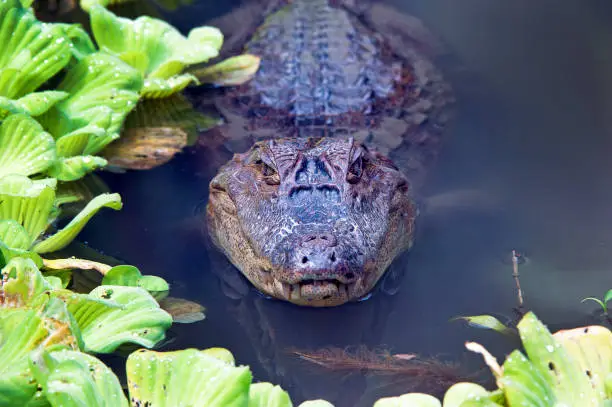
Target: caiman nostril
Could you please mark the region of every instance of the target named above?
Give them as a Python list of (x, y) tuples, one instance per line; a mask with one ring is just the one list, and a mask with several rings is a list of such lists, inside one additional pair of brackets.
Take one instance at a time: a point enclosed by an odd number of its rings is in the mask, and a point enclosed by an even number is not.
[(304, 265), (306, 263), (308, 262), (308, 258), (305, 256), (304, 256), (301, 261)]
[(336, 262), (337, 258), (336, 257), (336, 253), (334, 252), (333, 251), (329, 258), (332, 263), (335, 262)]
[(300, 239), (300, 244), (302, 247), (306, 247), (324, 249), (329, 247), (333, 247), (337, 245), (337, 240), (334, 235), (327, 233), (320, 233), (316, 234), (310, 234), (306, 235)]

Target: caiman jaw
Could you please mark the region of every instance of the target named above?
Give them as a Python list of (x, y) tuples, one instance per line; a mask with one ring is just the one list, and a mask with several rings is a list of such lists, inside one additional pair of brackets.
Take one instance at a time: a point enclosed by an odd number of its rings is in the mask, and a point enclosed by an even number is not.
[(274, 279), (270, 287), (274, 297), (280, 298), (291, 302), (298, 305), (304, 305), (318, 307), (324, 307), (341, 305), (353, 299), (362, 286), (358, 281), (348, 283), (344, 283), (335, 278), (327, 278), (321, 279), (305, 278), (297, 283), (289, 284), (278, 279)]

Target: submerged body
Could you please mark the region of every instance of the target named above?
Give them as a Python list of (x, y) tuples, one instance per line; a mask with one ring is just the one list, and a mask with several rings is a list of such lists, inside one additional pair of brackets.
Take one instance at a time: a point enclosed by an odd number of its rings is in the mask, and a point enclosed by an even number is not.
[(412, 245), (417, 212), (414, 197), (425, 170), (434, 159), (450, 93), (448, 87), (415, 44), (403, 42), (404, 48), (396, 51), (365, 13), (339, 1), (315, 0), (295, 0), (286, 4), (279, 2), (269, 5), (267, 15), (245, 46), (245, 51), (261, 57), (261, 68), (250, 83), (228, 91), (216, 103), (228, 120), (227, 137), (251, 141), (253, 145), (245, 152), (236, 154), (211, 182), (207, 213), (209, 230), (214, 242), (253, 285), (266, 294), (301, 305), (332, 306), (361, 298), (371, 291), (394, 259)]

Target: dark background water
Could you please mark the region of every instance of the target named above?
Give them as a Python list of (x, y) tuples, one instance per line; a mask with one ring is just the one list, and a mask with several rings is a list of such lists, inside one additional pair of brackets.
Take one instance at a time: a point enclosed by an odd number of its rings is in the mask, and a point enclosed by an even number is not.
[[(338, 406), (368, 406), (378, 397), (413, 390), (436, 390), (434, 382), (329, 372), (291, 356), (286, 350), (293, 347), (313, 349), (325, 346), (345, 347), (351, 345), (384, 346), (396, 353), (414, 353), (462, 363), (469, 371), (483, 366), (479, 357), (464, 350), (465, 340), (478, 340), (501, 356), (516, 344), (495, 334), (448, 321), (458, 315), (493, 313), (511, 317), (517, 298), (508, 254), (515, 248), (525, 253), (528, 261), (520, 266), (526, 304), (554, 330), (588, 322), (594, 306), (579, 303), (585, 296), (601, 296), (612, 284), (612, 190), (610, 186), (612, 126), (612, 9), (606, 1), (575, 1), (395, 0), (396, 8), (417, 16), (448, 45), (454, 60), (442, 67), (458, 93), (458, 110), (438, 166), (432, 174), (426, 193), (431, 196), (463, 188), (479, 189), (497, 203), (492, 207), (423, 216), (418, 242), (404, 263), (407, 271), (400, 292), (393, 297), (378, 295), (365, 302), (332, 309), (310, 310), (251, 295), (235, 300), (223, 294), (217, 274), (230, 275), (237, 272), (209, 248), (198, 233), (194, 210), (206, 202), (208, 183), (222, 157), (206, 151), (189, 151), (169, 164), (150, 171), (103, 175), (112, 190), (121, 193), (125, 204), (121, 212), (105, 211), (93, 219), (81, 237), (91, 245), (138, 267), (145, 273), (163, 276), (172, 283), (172, 295), (197, 301), (207, 306), (207, 319), (196, 324), (173, 327), (170, 348), (222, 346), (231, 350), (239, 363), (250, 365), (257, 380), (282, 384), (297, 402), (305, 398), (327, 398)], [(167, 14), (166, 19), (184, 32), (230, 10), (238, 1), (224, 3), (201, 1)]]

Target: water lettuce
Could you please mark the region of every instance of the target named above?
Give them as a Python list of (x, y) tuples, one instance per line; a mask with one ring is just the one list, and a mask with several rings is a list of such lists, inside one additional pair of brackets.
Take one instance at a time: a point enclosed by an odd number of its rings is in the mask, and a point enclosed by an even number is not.
[(132, 20), (116, 16), (104, 7), (96, 5), (89, 10), (93, 34), (100, 50), (117, 56), (138, 70), (145, 79), (141, 95), (146, 98), (161, 98), (179, 92), (192, 83), (198, 83), (195, 76), (183, 73), (184, 69), (190, 65), (201, 63), (217, 56), (223, 41), (223, 36), (219, 30), (213, 27), (199, 27), (191, 30), (186, 38), (178, 30), (161, 20), (145, 16)]
[(64, 34), (63, 29), (53, 24), (48, 24), (38, 21), (30, 9), (24, 6), (17, 0), (3, 0), (0, 4), (0, 43), (2, 47), (0, 54), (0, 96), (7, 99), (18, 99), (35, 91), (67, 65), (71, 58), (70, 41)]
[(68, 223), (65, 227), (45, 239), (42, 234), (46, 231), (57, 215), (57, 208), (55, 204), (55, 198), (56, 180), (52, 178), (32, 180), (22, 175), (8, 175), (0, 178), (0, 242), (8, 248), (23, 250), (31, 250), (38, 253), (45, 253), (61, 249), (70, 243), (82, 229), (91, 217), (99, 210), (104, 207), (115, 209), (120, 209), (122, 204), (118, 194), (106, 194), (100, 195), (90, 201), (80, 213)]
[(42, 396), (46, 397), (50, 405), (54, 407), (125, 407), (129, 405), (119, 381), (112, 371), (98, 359), (82, 352), (67, 350), (52, 352), (42, 351), (31, 354), (30, 365), (41, 390)]
[(130, 398), (135, 405), (150, 405), (159, 407), (188, 405), (214, 407), (245, 407), (249, 405), (249, 388), (251, 384), (252, 376), (248, 368), (244, 366), (236, 366), (225, 359), (216, 358), (214, 353), (192, 349), (187, 349), (182, 351), (170, 352), (157, 352), (145, 350), (136, 351), (129, 356), (126, 365)]
[(526, 353), (515, 350), (506, 359), (503, 365), (499, 365), (493, 356), (480, 345), (475, 343), (465, 344), (469, 349), (483, 355), (487, 364), (493, 372), (499, 389), (491, 392), (474, 383), (457, 383), (447, 391), (443, 403), (430, 396), (421, 394), (408, 394), (398, 397), (385, 398), (378, 401), (374, 407), (407, 406), (423, 407), (514, 406), (583, 406), (604, 407), (612, 398), (612, 332), (606, 328), (599, 326), (580, 328), (551, 335), (545, 326), (530, 312), (518, 323), (518, 330)]

